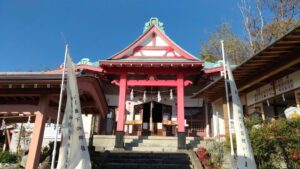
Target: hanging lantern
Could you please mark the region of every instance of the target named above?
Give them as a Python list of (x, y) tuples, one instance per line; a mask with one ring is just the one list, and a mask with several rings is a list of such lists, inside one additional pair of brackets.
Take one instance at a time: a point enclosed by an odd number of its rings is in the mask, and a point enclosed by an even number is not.
[(171, 88), (170, 91), (170, 100), (173, 100), (173, 93)]
[(282, 96), (283, 102), (285, 102), (286, 101), (285, 96), (283, 93)]
[(145, 103), (147, 99), (146, 96), (146, 91), (145, 90), (143, 96), (143, 100)]
[(134, 98), (133, 88), (132, 90), (131, 88), (130, 99), (131, 100), (135, 99)]
[(159, 90), (157, 96), (157, 101), (160, 102), (161, 101), (161, 97), (160, 92)]

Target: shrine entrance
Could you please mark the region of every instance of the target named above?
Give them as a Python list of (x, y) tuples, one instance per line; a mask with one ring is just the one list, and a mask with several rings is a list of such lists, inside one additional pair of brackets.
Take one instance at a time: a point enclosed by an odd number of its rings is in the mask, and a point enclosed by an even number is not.
[(139, 128), (141, 131), (141, 135), (145, 136), (154, 135), (160, 135), (158, 136), (166, 135), (166, 130), (163, 125), (163, 120), (170, 120), (172, 112), (172, 106), (163, 104), (153, 101), (149, 102), (143, 104), (135, 105), (135, 115), (134, 119), (141, 119), (142, 121), (141, 127)]
[[(164, 125), (167, 128), (172, 128), (172, 133), (177, 135), (178, 139), (178, 149), (186, 149), (186, 143), (185, 118), (184, 116), (185, 93), (185, 87), (190, 86), (195, 82), (198, 83), (199, 79), (195, 77), (200, 76), (204, 62), (184, 50), (170, 39), (165, 33), (161, 23), (159, 24), (158, 18), (151, 18), (144, 29), (144, 33), (133, 43), (129, 46), (107, 59), (99, 62), (100, 67), (104, 74), (104, 78), (111, 84), (118, 86), (118, 115), (115, 136), (115, 148), (124, 148), (124, 135), (134, 133), (137, 126), (141, 127), (138, 132), (145, 130), (141, 135), (169, 135), (164, 132)], [(132, 118), (134, 111), (132, 98), (136, 95), (133, 91), (137, 88), (144, 88), (143, 96), (137, 96), (139, 101), (144, 101), (144, 95), (147, 95), (146, 88), (156, 88), (158, 96), (161, 88), (167, 88), (171, 89), (170, 96), (174, 91), (176, 98), (172, 103), (176, 103), (176, 111), (174, 111), (176, 117), (169, 119), (164, 122), (163, 117), (164, 109), (162, 104), (153, 102), (147, 103), (144, 106), (146, 117)], [(150, 121), (148, 126), (143, 121)], [(153, 107), (149, 108), (152, 103)], [(148, 115), (152, 112), (152, 116)]]

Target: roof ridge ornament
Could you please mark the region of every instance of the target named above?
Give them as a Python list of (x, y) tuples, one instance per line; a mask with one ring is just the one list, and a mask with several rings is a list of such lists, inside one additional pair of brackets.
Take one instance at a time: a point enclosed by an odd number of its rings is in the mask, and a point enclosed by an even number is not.
[(99, 62), (98, 64), (98, 61), (94, 62), (91, 62), (89, 58), (83, 58), (75, 65), (85, 65), (94, 66), (98, 66)]
[(151, 17), (149, 21), (145, 23), (145, 24), (144, 28), (143, 33), (150, 29), (153, 25), (157, 25), (155, 26), (162, 31), (164, 34), (165, 32), (164, 24), (162, 22), (161, 23), (157, 17)]

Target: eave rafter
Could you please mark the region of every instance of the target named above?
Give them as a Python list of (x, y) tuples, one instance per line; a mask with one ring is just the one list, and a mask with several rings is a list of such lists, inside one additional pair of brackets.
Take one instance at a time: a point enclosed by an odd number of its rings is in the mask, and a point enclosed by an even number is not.
[(189, 74), (200, 74), (200, 71), (201, 69), (197, 67), (192, 67), (188, 69), (182, 68), (172, 68), (172, 66), (168, 67), (156, 67), (161, 69), (149, 69), (152, 67), (145, 67), (145, 66), (141, 68), (137, 67), (127, 68), (118, 69), (115, 67), (109, 68), (105, 68), (104, 71), (105, 73), (110, 74), (120, 74), (124, 72), (138, 74), (149, 74), (150, 72), (154, 74), (176, 74), (180, 73)]

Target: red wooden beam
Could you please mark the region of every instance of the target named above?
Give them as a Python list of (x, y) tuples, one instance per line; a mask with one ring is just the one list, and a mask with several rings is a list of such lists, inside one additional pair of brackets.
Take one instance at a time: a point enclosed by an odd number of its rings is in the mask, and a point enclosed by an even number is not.
[(137, 46), (134, 50), (134, 51), (147, 50), (165, 50), (170, 52), (175, 50), (171, 47), (169, 46)]
[[(127, 86), (152, 86), (169, 87), (176, 87), (178, 83), (177, 84), (177, 80), (127, 80)], [(184, 82), (184, 86), (187, 86), (192, 84), (192, 81), (188, 80), (185, 80)], [(110, 83), (117, 85), (118, 85), (121, 83), (117, 80), (115, 80)]]
[(204, 71), (206, 74), (214, 73), (218, 72), (223, 71), (223, 67), (218, 67), (214, 68), (208, 69)]
[(128, 86), (166, 86), (164, 87), (173, 86), (177, 86), (177, 81), (175, 80), (128, 80), (127, 83)]

